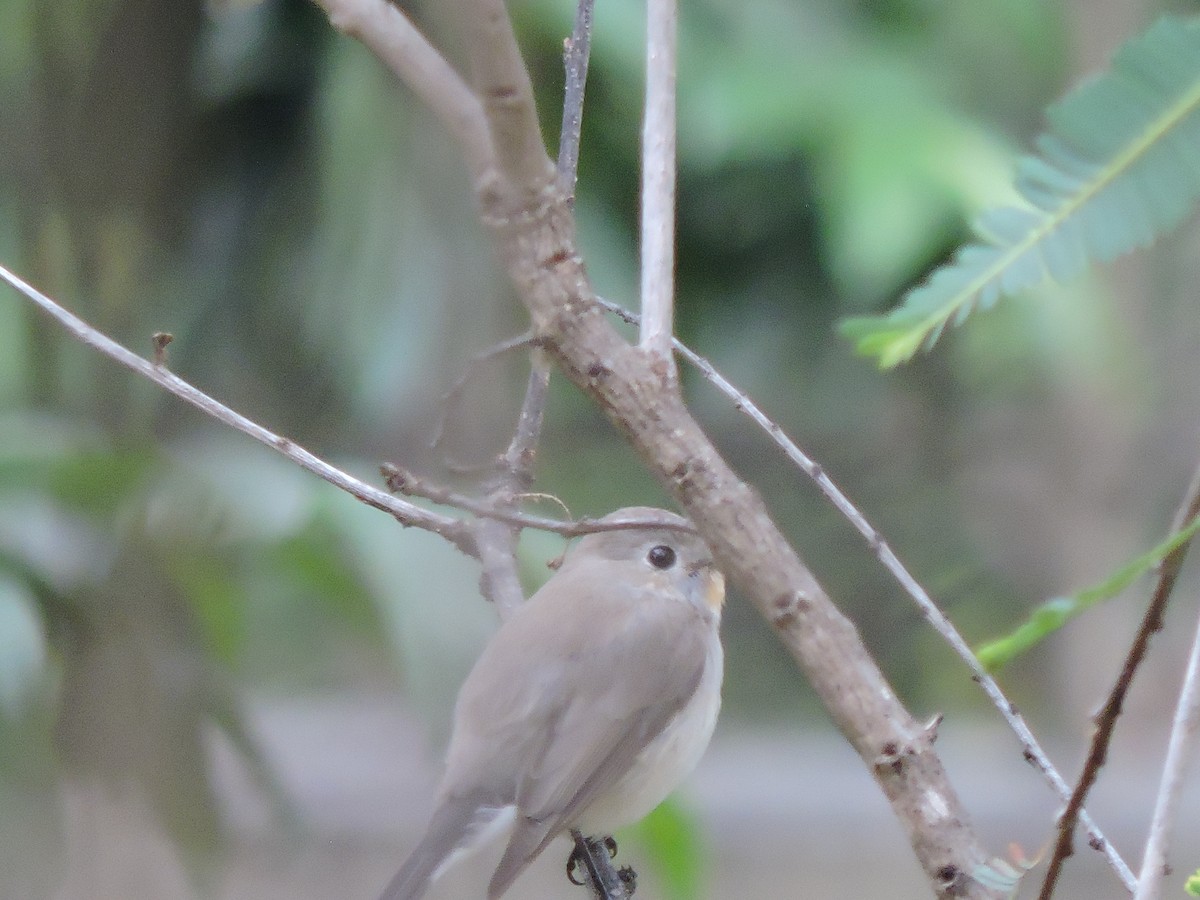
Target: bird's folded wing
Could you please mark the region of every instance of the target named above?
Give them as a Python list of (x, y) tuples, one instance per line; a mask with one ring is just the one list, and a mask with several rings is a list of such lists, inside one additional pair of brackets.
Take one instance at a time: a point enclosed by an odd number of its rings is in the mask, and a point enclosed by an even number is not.
[[(696, 618), (681, 605), (677, 614), (656, 614), (640, 620), (606, 648), (594, 646), (576, 673), (583, 679), (569, 701), (542, 723), (544, 733), (525, 736), (538, 749), (540, 758), (531, 759), (517, 790), (518, 823), (489, 888), (489, 897), (498, 897), (555, 836), (575, 823), (575, 819), (628, 772), (640, 754), (692, 698), (701, 679), (706, 661), (705, 631)], [(584, 634), (561, 637), (586, 639)]]

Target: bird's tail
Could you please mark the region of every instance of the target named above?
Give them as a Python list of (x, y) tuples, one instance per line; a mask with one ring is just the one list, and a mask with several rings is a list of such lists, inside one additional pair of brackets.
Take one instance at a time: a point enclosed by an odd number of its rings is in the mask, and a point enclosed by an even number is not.
[(498, 900), (512, 885), (525, 868), (539, 855), (562, 828), (561, 821), (555, 821), (548, 823), (518, 815), (506, 850), (497, 867), (489, 884), (487, 894), (488, 900)]
[(459, 851), (465, 851), (478, 840), (480, 834), (495, 817), (499, 810), (482, 808), (477, 797), (447, 797), (441, 802), (432, 819), (424, 837), (383, 892), (380, 900), (416, 900), (424, 894), (432, 881)]

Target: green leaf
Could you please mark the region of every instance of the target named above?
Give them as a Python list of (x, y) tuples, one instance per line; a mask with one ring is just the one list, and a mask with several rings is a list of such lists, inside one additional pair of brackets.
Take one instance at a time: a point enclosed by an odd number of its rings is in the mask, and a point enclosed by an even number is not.
[(967, 245), (906, 297), (902, 305), (887, 315), (851, 318), (841, 325), (842, 334), (854, 341), (858, 353), (876, 357), (881, 367), (892, 367), (934, 344), (949, 324), (958, 325), (977, 307), (989, 308), (1001, 297), (1035, 286), (1048, 277), (1061, 282), (1077, 276), (1094, 261), (1107, 261), (1154, 240), (1190, 213), (1200, 192), (1200, 21), (1167, 16), (1119, 50), (1111, 70), (1080, 87), (1047, 112), (1051, 130), (1037, 141), (1038, 156), (1024, 158), (1018, 163), (1015, 187), (1029, 206), (996, 208), (985, 213), (975, 227), (983, 241)]
[(694, 818), (673, 796), (661, 804), (646, 818), (628, 830), (632, 837), (645, 847), (648, 859), (662, 883), (664, 896), (673, 900), (693, 900), (702, 894), (705, 852), (701, 835)]
[(1139, 577), (1162, 562), (1165, 557), (1189, 541), (1200, 528), (1200, 516), (1153, 548), (1119, 569), (1104, 582), (1085, 589), (1070, 597), (1053, 598), (1035, 609), (1028, 620), (1009, 634), (981, 646), (975, 653), (987, 671), (994, 673), (1016, 657), (1026, 652), (1059, 629), (1071, 619), (1098, 603), (1113, 598), (1122, 592)]
[(1200, 868), (1195, 873), (1188, 878), (1184, 885), (1184, 889), (1189, 895), (1200, 897)]

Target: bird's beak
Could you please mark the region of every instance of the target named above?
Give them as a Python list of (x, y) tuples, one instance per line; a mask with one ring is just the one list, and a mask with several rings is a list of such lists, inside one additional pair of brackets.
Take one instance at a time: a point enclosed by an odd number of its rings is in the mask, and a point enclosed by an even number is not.
[(702, 596), (707, 607), (716, 613), (720, 612), (723, 606), (725, 597), (725, 580), (723, 574), (711, 565), (698, 573), (704, 580)]

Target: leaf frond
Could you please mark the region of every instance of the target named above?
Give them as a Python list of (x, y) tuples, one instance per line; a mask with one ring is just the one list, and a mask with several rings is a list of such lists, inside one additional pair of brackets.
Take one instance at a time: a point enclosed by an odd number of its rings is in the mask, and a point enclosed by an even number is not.
[(1200, 529), (1200, 515), (1185, 526), (1154, 547), (1124, 565), (1102, 582), (1087, 588), (1071, 596), (1054, 598), (1037, 607), (1027, 620), (1007, 635), (988, 642), (976, 650), (976, 655), (986, 670), (994, 674), (1018, 656), (1023, 654), (1057, 631), (1070, 620), (1095, 605), (1118, 596), (1137, 579), (1163, 562), (1166, 557), (1189, 541)]
[(901, 306), (886, 315), (851, 318), (841, 324), (842, 333), (855, 342), (857, 353), (875, 357), (882, 368), (892, 367), (933, 346), (948, 325), (959, 326), (975, 309), (991, 307), (999, 298), (1035, 286), (1047, 278), (1062, 282), (1081, 274), (1093, 261), (1107, 261), (1152, 241), (1180, 222), (1200, 199), (1200, 20), (1166, 16), (1118, 51), (1110, 70), (1086, 83), (1047, 111), (1050, 131), (1035, 142), (1039, 155), (1024, 157), (1017, 165), (1015, 187), (1027, 205), (1001, 207), (985, 212), (975, 225), (980, 241), (969, 244), (906, 296)]

